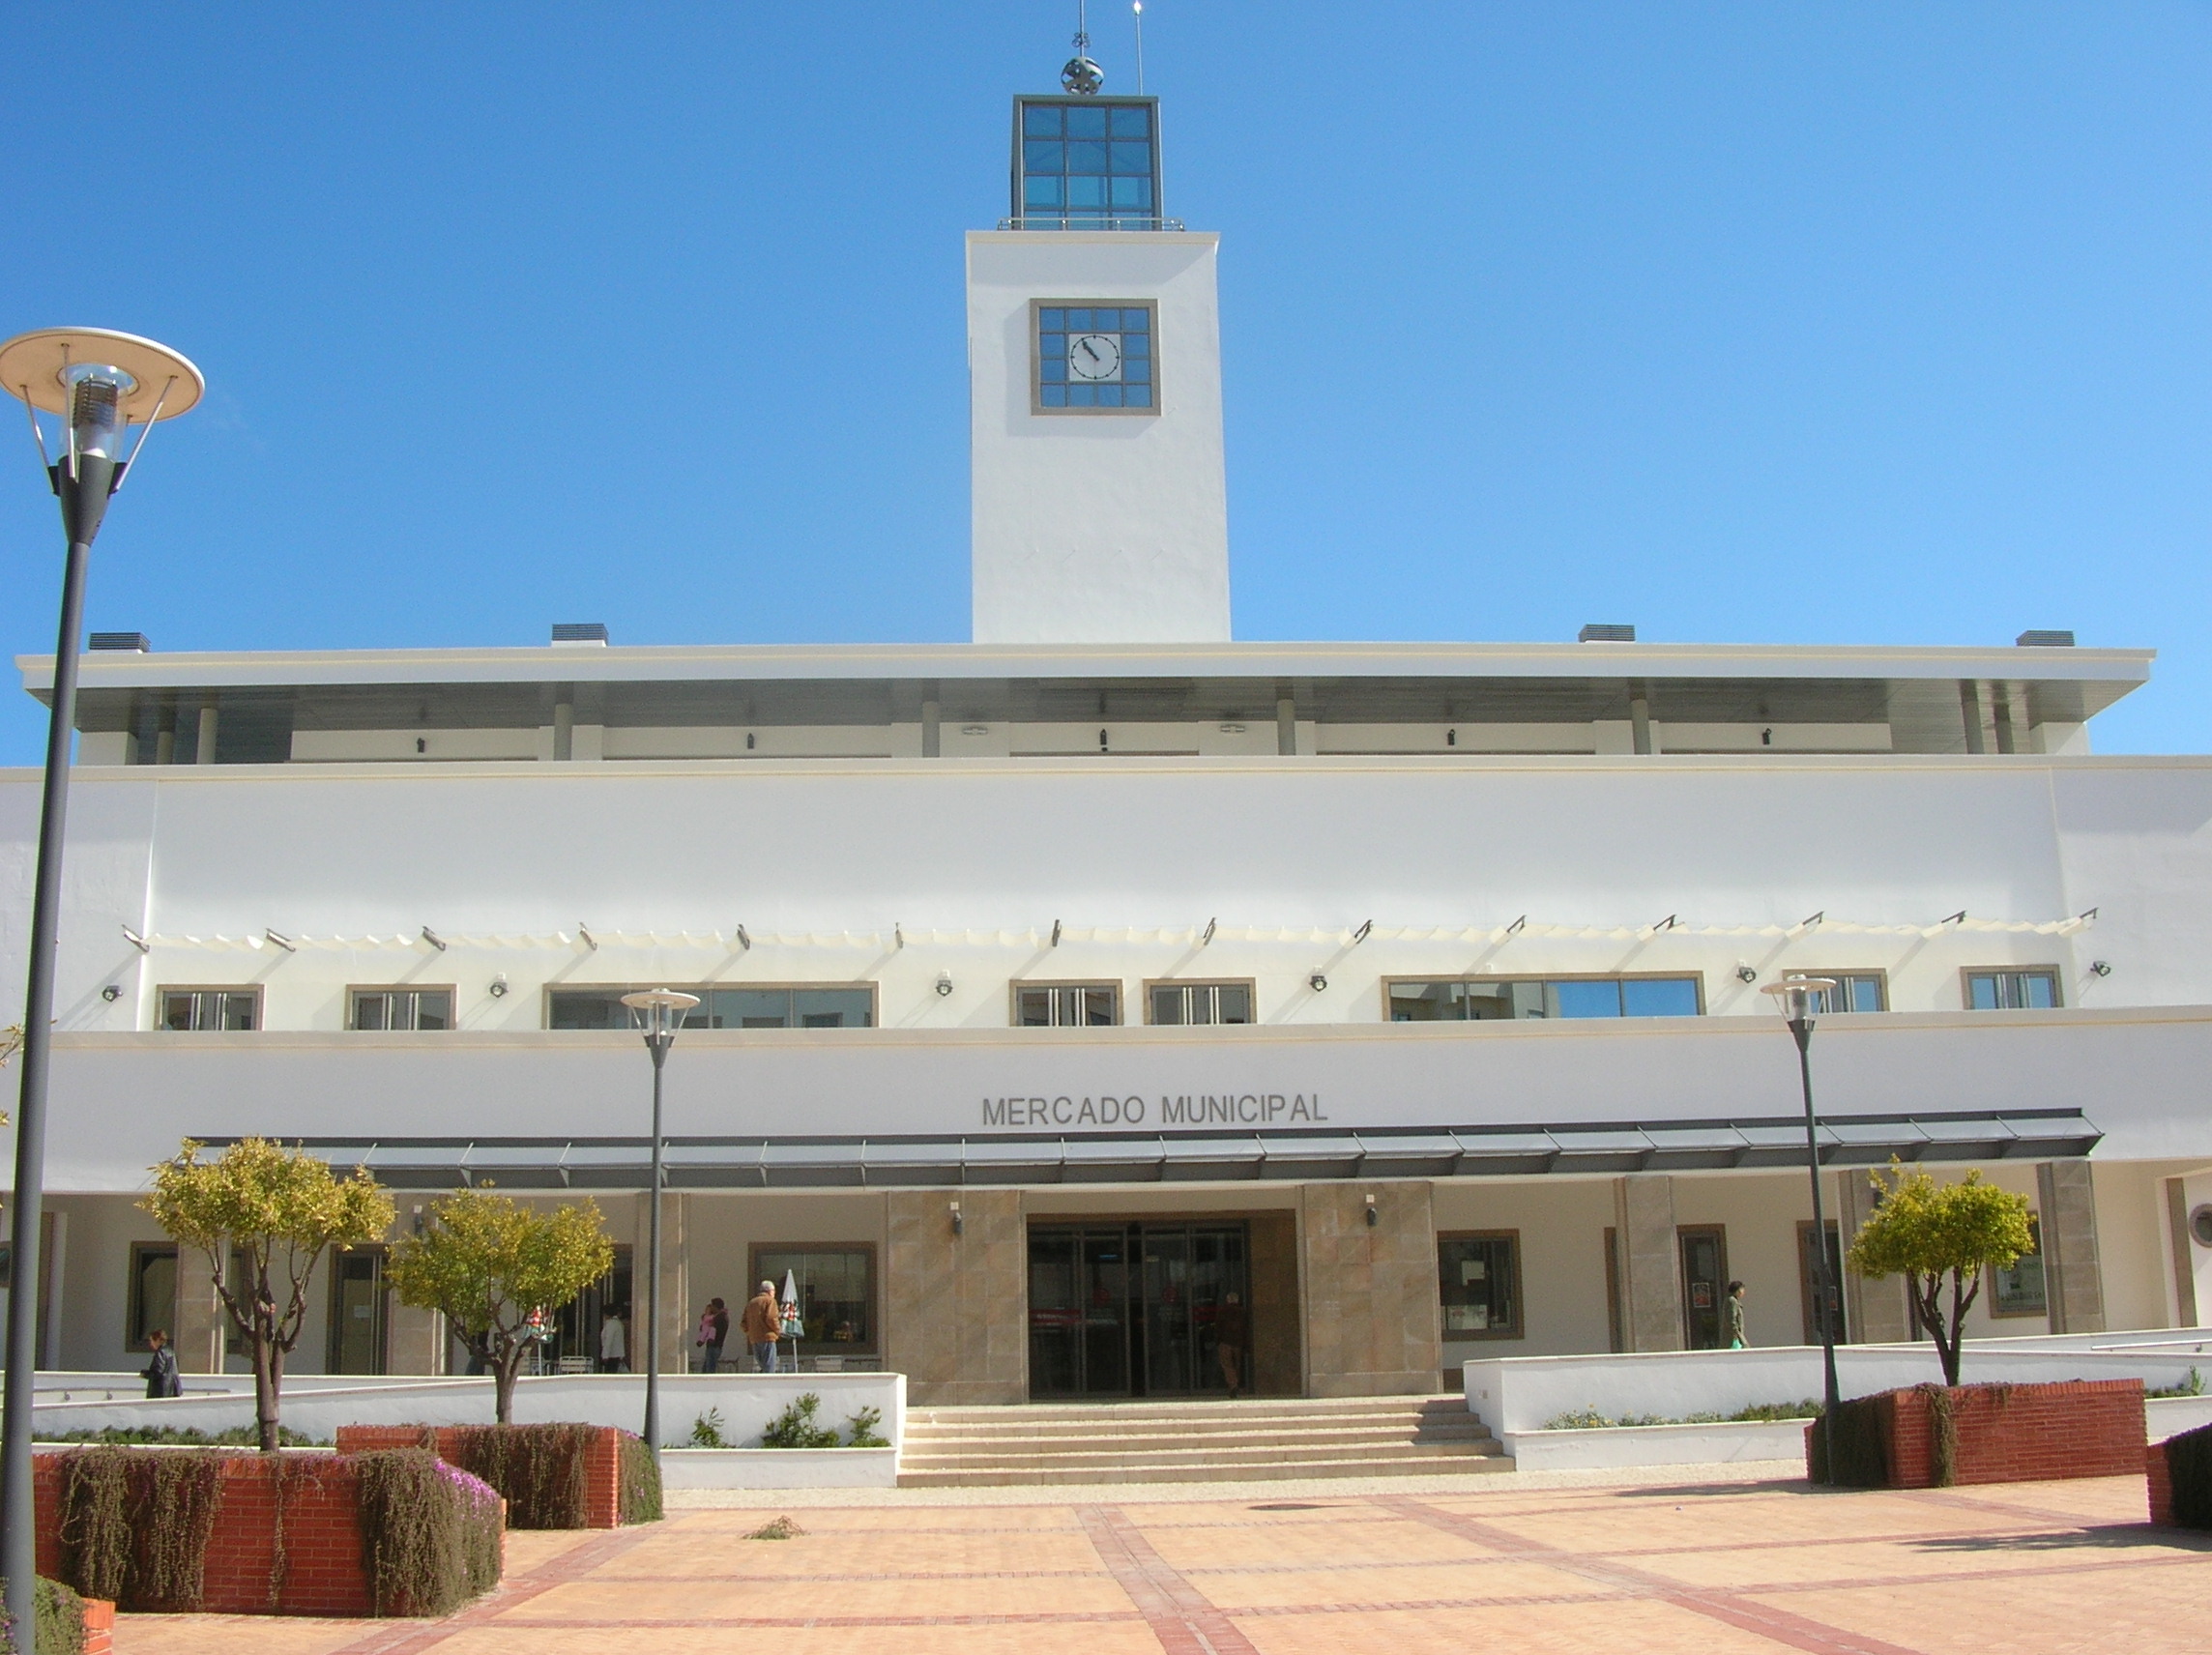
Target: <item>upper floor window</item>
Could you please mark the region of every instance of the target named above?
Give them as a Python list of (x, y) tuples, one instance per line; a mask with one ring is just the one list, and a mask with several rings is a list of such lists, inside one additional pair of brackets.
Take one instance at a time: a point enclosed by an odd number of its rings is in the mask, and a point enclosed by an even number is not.
[(1097, 1027), (1121, 1024), (1121, 984), (1111, 982), (1093, 983), (1014, 984), (1014, 1026), (1019, 1027)]
[(349, 1028), (358, 1031), (447, 1031), (453, 1028), (452, 1010), (454, 990), (448, 988), (357, 988), (349, 991)]
[(1254, 1021), (1252, 985), (1244, 982), (1227, 983), (1155, 983), (1148, 986), (1148, 1010), (1150, 1023), (1163, 1026), (1248, 1024)]
[(1558, 1019), (1699, 1015), (1702, 1010), (1702, 978), (1695, 975), (1644, 975), (1542, 979), (1473, 978), (1385, 982), (1387, 1016), (1392, 1022), (1524, 1019)]
[(2055, 1008), (2061, 1004), (2056, 968), (2039, 967), (2009, 970), (1966, 970), (1964, 974), (1967, 1009)]
[(211, 988), (164, 987), (159, 991), (161, 1028), (174, 1031), (252, 1031), (260, 1026), (260, 989), (256, 987)]
[[(750, 985), (741, 988), (697, 985), (683, 990), (699, 996), (702, 1003), (685, 1015), (684, 1029), (784, 1029), (868, 1028), (876, 1024), (876, 992), (874, 984), (848, 985)], [(629, 1008), (622, 1003), (623, 995), (635, 991), (629, 985), (606, 985), (584, 988), (555, 988), (547, 994), (547, 1027), (556, 1030), (628, 1030), (634, 1026)]]
[(1878, 972), (1824, 970), (1807, 970), (1800, 973), (1793, 969), (1790, 974), (1828, 978), (1838, 983), (1836, 989), (1819, 991), (1813, 996), (1815, 1015), (1886, 1011), (1887, 1006), (1885, 974)]

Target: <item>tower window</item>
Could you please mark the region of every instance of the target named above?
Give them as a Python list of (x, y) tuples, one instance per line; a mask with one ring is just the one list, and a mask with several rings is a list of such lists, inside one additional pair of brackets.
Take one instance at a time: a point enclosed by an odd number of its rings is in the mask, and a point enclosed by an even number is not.
[(1039, 300), (1033, 304), (1033, 412), (1085, 412), (1153, 413), (1157, 405), (1157, 363), (1154, 308), (1150, 304), (1098, 304)]
[(1021, 228), (1113, 229), (1155, 229), (1161, 227), (1154, 101), (1118, 101), (1088, 98), (1020, 100), (1015, 146), (1012, 212), (1014, 224)]

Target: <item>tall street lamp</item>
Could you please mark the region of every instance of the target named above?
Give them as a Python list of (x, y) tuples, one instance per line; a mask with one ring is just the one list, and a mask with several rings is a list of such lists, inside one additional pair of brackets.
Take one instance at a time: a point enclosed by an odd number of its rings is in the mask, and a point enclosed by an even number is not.
[(1840, 985), (1835, 979), (1792, 974), (1762, 987), (1786, 1018), (1799, 1054), (1814, 1218), (1812, 1269), (1817, 1321), (1823, 1353), (1824, 1408), (1820, 1428), (1823, 1457), (1829, 1485), (1834, 1486), (1837, 1474), (1833, 1447), (1833, 1423), (1841, 1402), (1836, 1358), (1836, 1333), (1820, 1173), (1819, 1128), (1810, 1071), (1809, 1050), (1815, 1025), (1814, 1013)]
[(661, 1259), (661, 1201), (663, 1177), (662, 1078), (665, 1059), (686, 1012), (702, 1003), (698, 996), (663, 989), (631, 993), (622, 998), (643, 1034), (653, 1063), (653, 1090), (648, 1276), (646, 1297), (646, 1389), (642, 1437), (655, 1454), (660, 1446), (658, 1400)]
[[(204, 392), (204, 378), (190, 361), (152, 341), (103, 329), (51, 329), (21, 334), (0, 345), (0, 384), (22, 401), (63, 520), (67, 551), (53, 679), (29, 945), (11, 1236), (11, 1282), (6, 1326), (4, 1401), (0, 1402), (0, 1567), (6, 1578), (6, 1605), (21, 1650), (32, 1650), (35, 1638), (35, 1536), (32, 1446), (43, 1198), (43, 1165), (60, 886), (86, 569), (90, 550), (111, 498), (121, 487), (154, 423), (189, 412)], [(41, 413), (59, 421), (55, 457), (49, 459)]]

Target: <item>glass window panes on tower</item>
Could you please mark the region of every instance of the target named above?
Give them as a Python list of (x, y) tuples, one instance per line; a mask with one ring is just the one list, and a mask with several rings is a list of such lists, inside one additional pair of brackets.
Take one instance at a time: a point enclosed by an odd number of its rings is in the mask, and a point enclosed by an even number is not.
[(1152, 984), (1148, 991), (1151, 1023), (1168, 1026), (1232, 1024), (1252, 1023), (1252, 990), (1248, 983), (1220, 983), (1212, 984)]
[(1685, 976), (1573, 978), (1550, 980), (1466, 979), (1440, 981), (1391, 981), (1386, 986), (1390, 1022), (1667, 1016), (1695, 1016), (1702, 1011), (1701, 978)]
[(350, 1027), (357, 1031), (447, 1031), (452, 1028), (452, 990), (446, 988), (429, 989), (359, 989), (351, 991)]
[(1035, 304), (1035, 411), (1040, 412), (1115, 410), (1145, 413), (1155, 412), (1157, 387), (1153, 307), (1149, 305), (1053, 304)]
[(160, 991), (160, 1028), (173, 1031), (251, 1031), (258, 1026), (259, 990), (251, 988), (218, 989), (164, 988)]
[(1158, 228), (1159, 179), (1153, 100), (1116, 101), (1088, 98), (1022, 100), (1019, 104), (1013, 218), (1023, 228)]
[(1018, 1027), (1101, 1027), (1120, 1024), (1120, 985), (1111, 983), (1083, 984), (1015, 985), (1014, 1024)]
[(1974, 1009), (2054, 1008), (2060, 1004), (2056, 971), (2048, 967), (2021, 970), (1968, 971), (1965, 974), (1967, 1008)]
[(1515, 1232), (1441, 1235), (1438, 1240), (1440, 1300), (1442, 1311), (1442, 1336), (1445, 1341), (1523, 1337), (1519, 1284), (1518, 1235)]

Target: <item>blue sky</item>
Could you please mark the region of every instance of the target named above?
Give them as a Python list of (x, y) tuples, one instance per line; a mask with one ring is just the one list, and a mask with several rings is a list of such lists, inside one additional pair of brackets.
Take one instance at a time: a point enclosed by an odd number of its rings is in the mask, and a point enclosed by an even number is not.
[[(1331, 6), (1150, 0), (1146, 89), (1163, 97), (1168, 210), (1221, 235), (1236, 629), (1239, 637), (1557, 639), (1602, 619), (1670, 641), (2003, 643), (2028, 625), (2162, 653), (2154, 683), (2098, 722), (2102, 750), (2212, 751), (2206, 566), (2212, 489), (2212, 10), (2202, 3)], [(173, 650), (538, 644), (553, 620), (605, 620), (619, 642), (964, 639), (968, 616), (962, 234), (1004, 212), (1008, 95), (1050, 87), (1073, 28), (1073, 4), (725, 5), (10, 8), (0, 30), (9, 59), (69, 69), (17, 113), (0, 333), (68, 321), (152, 334), (195, 357), (212, 382), (205, 409), (162, 431), (98, 545), (87, 619)], [(24, 437), (0, 475), (0, 641), (11, 653), (49, 650), (60, 546), (51, 504)], [(1091, 23), (1113, 88), (1133, 84), (1127, 6), (1100, 0)], [(38, 761), (39, 710), (0, 696), (0, 764)]]

